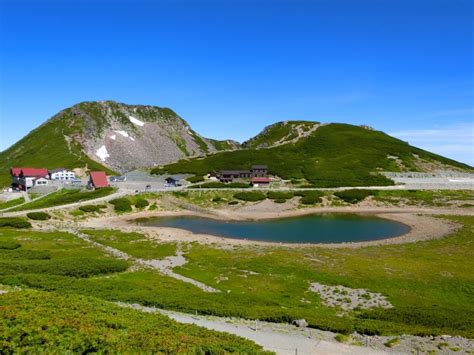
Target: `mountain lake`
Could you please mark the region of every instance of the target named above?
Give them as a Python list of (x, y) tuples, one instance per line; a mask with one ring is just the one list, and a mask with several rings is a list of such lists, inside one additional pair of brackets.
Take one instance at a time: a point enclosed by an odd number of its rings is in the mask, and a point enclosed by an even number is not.
[(390, 238), (402, 235), (410, 231), (410, 227), (402, 223), (373, 216), (350, 214), (319, 214), (273, 219), (249, 220), (241, 221), (230, 220), (230, 221), (190, 216), (164, 217), (152, 217), (133, 221), (142, 226), (175, 228), (187, 230), (199, 234), (205, 234), (222, 237), (260, 241), (290, 243), (336, 243), (369, 241)]

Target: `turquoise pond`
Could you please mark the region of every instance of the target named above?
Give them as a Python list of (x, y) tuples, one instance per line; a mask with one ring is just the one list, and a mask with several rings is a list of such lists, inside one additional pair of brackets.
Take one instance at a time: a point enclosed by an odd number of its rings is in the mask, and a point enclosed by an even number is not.
[(335, 243), (368, 241), (384, 239), (399, 236), (408, 232), (411, 228), (404, 224), (394, 221), (371, 216), (363, 216), (351, 214), (320, 214), (288, 218), (270, 219), (246, 221), (226, 221), (207, 218), (183, 216), (175, 217), (155, 217), (136, 221), (139, 225), (146, 226), (179, 228), (196, 233), (231, 238), (273, 242), (296, 243)]

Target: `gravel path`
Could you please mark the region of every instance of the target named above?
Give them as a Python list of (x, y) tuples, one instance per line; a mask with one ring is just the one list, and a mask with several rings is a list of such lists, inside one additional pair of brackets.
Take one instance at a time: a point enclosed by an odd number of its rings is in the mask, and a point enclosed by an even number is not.
[(66, 229), (64, 231), (75, 235), (81, 239), (103, 250), (108, 254), (116, 258), (124, 260), (129, 260), (138, 265), (156, 270), (162, 274), (196, 286), (205, 292), (221, 292), (221, 291), (191, 278), (178, 274), (173, 271), (173, 268), (186, 264), (187, 262), (180, 247), (178, 246), (177, 254), (173, 256), (169, 256), (163, 259), (152, 259), (148, 260), (134, 257), (117, 249), (102, 244), (91, 240), (88, 235), (73, 229)]
[(117, 303), (121, 306), (128, 307), (148, 313), (154, 313), (158, 312), (167, 316), (181, 323), (194, 324), (209, 329), (233, 334), (251, 340), (260, 345), (266, 350), (273, 351), (277, 354), (287, 355), (302, 354), (352, 354), (356, 355), (371, 354), (385, 354), (384, 351), (376, 350), (366, 347), (354, 346), (323, 340), (327, 333), (331, 336), (335, 335), (329, 332), (323, 332), (311, 329), (303, 329), (287, 324), (279, 324), (264, 322), (258, 322), (233, 318), (190, 315), (185, 313), (170, 311), (133, 304)]

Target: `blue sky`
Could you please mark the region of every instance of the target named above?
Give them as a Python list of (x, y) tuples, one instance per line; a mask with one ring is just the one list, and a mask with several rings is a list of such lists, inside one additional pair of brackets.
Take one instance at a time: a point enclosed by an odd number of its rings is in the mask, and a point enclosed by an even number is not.
[(259, 132), (263, 127), (276, 121), (296, 119), (367, 124), (408, 141), (413, 144), (474, 165), (473, 1), (467, 0), (320, 0), (308, 1), (208, 0), (168, 1), (0, 0), (1, 75), (0, 80), (1, 149), (5, 149), (58, 111), (81, 101), (110, 99), (133, 104), (147, 104), (170, 107), (190, 123), (193, 128), (203, 135), (219, 139), (230, 138), (242, 141)]

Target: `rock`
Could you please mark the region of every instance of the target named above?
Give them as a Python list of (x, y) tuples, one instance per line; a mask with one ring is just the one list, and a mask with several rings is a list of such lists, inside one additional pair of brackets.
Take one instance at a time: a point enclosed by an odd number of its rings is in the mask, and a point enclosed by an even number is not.
[(293, 324), (299, 327), (307, 327), (308, 325), (307, 321), (304, 319), (296, 319), (298, 320), (293, 320)]

